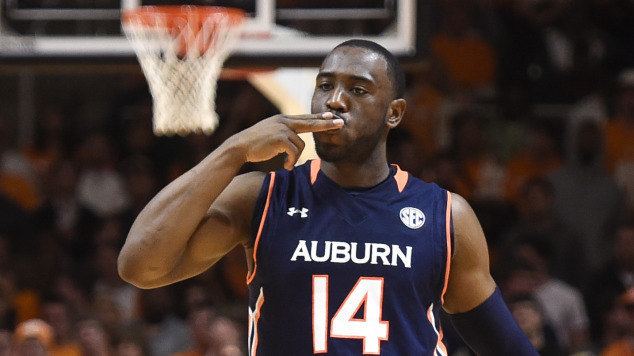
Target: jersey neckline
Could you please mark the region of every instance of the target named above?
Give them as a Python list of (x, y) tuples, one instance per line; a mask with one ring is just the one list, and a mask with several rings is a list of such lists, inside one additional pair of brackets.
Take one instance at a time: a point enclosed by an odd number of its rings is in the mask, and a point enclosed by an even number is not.
[(342, 187), (324, 173), (321, 169), (321, 164), (320, 160), (313, 160), (307, 165), (310, 172), (309, 174), (312, 185), (319, 185), (323, 179), (323, 184), (326, 184), (345, 193), (347, 195), (354, 198), (363, 197), (370, 197), (378, 194), (381, 195), (390, 191), (390, 187), (394, 186), (399, 193), (403, 191), (404, 187), (408, 180), (408, 172), (401, 170), (399, 166), (395, 164), (388, 164), (389, 173), (386, 178), (372, 187), (362, 188), (348, 188)]

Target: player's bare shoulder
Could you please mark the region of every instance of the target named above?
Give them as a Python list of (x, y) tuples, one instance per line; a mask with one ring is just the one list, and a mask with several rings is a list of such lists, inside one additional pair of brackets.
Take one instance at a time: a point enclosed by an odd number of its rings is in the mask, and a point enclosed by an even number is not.
[(454, 246), (454, 262), (472, 264), (481, 264), (481, 260), (488, 259), (488, 252), (485, 235), (474, 211), (465, 198), (455, 193), (451, 193), (451, 210), (453, 226)]
[(444, 307), (449, 313), (457, 313), (467, 311), (478, 305), (490, 295), (494, 289), (495, 285), (489, 273), (489, 259), (486, 238), (475, 213), (467, 201), (457, 193), (451, 193), (451, 207), (453, 227), (454, 245), (448, 287)]
[(451, 193), (451, 211), (453, 223), (455, 243), (462, 245), (473, 243), (478, 241), (471, 241), (484, 236), (482, 230), (476, 215), (472, 208), (465, 198), (456, 193)]

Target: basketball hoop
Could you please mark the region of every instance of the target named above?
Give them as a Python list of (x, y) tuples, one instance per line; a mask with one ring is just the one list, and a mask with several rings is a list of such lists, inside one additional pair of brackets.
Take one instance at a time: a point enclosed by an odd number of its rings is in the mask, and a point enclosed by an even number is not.
[(155, 134), (160, 135), (186, 134), (192, 132), (201, 132), (208, 134), (214, 131), (218, 123), (218, 118), (215, 112), (215, 99), (216, 83), (224, 62), (237, 42), (240, 25), (244, 18), (244, 12), (238, 9), (218, 7), (174, 6), (148, 6), (125, 11), (122, 17), (122, 26), (136, 53), (149, 86), (153, 99), (153, 122)]

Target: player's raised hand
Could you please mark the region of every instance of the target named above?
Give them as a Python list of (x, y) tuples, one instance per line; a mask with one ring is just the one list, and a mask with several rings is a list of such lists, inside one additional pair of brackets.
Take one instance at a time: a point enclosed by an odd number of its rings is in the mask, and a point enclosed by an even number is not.
[(255, 125), (235, 135), (234, 137), (245, 156), (246, 162), (258, 162), (265, 161), (274, 157), (281, 153), (286, 153), (287, 157), (284, 166), (287, 170), (291, 170), (299, 158), (305, 144), (297, 133), (326, 131), (340, 129), (345, 123), (340, 119), (333, 119), (333, 114), (329, 112), (324, 113), (299, 115), (276, 115), (261, 121)]

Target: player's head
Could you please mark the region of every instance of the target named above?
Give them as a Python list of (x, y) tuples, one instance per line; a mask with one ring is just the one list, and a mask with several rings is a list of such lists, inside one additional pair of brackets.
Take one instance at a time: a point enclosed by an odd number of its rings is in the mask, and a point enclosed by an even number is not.
[(363, 40), (351, 40), (342, 43), (334, 48), (324, 59), (317, 77), (312, 102), (312, 113), (330, 111), (343, 118), (345, 122), (343, 129), (317, 133), (314, 134), (317, 153), (325, 161), (363, 161), (378, 150), (384, 150), (388, 131), (399, 124), (405, 109), (405, 101), (402, 97), (404, 90), (404, 74), (397, 59), (386, 49), (374, 42)]
[(341, 43), (334, 48), (331, 53), (340, 48), (347, 47), (353, 47), (365, 49), (381, 56), (387, 66), (387, 74), (391, 82), (393, 93), (393, 99), (403, 98), (405, 91), (405, 75), (399, 61), (389, 50), (375, 42), (359, 39), (352, 39)]

